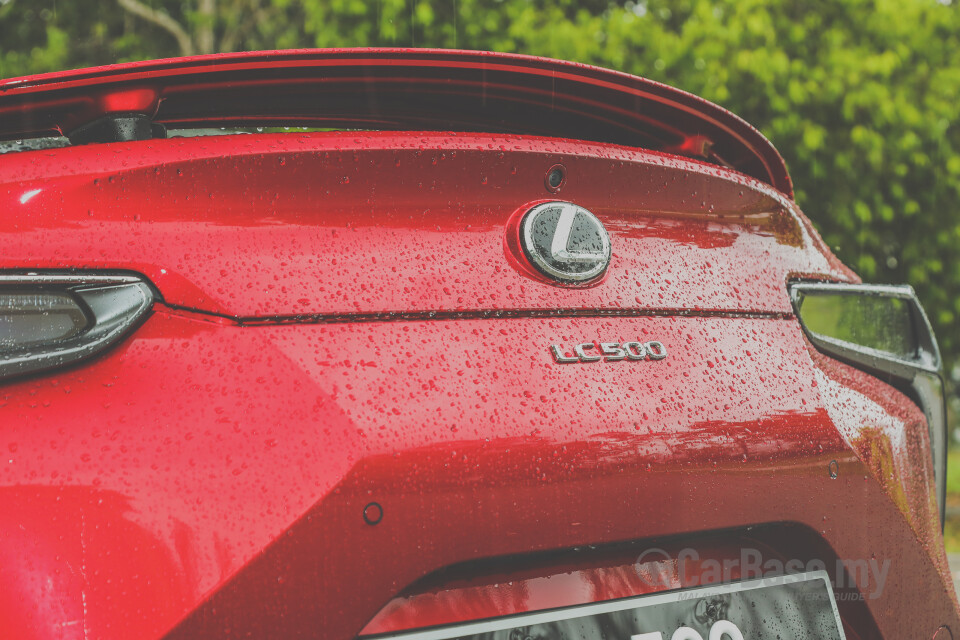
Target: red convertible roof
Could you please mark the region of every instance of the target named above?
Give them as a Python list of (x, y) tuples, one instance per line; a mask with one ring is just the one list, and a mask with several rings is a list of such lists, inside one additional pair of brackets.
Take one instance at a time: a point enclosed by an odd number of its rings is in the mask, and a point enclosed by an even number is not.
[(130, 63), (53, 73), (0, 81), (0, 139), (65, 134), (110, 114), (143, 114), (168, 127), (295, 125), (338, 128), (519, 133), (620, 144), (698, 158), (735, 169), (771, 185), (792, 197), (792, 185), (784, 162), (772, 144), (753, 127), (725, 109), (683, 91), (642, 78), (587, 65), (512, 54), (420, 49), (332, 49), (235, 53)]

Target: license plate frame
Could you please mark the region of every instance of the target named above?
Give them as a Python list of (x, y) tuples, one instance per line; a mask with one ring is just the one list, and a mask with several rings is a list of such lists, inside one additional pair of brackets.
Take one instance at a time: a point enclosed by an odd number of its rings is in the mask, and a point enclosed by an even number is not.
[[(795, 602), (780, 602), (780, 609), (785, 604), (796, 608), (797, 596), (819, 601), (821, 611), (814, 612), (818, 629), (799, 629), (783, 627), (791, 632), (791, 637), (824, 640), (846, 640), (829, 576), (826, 571), (812, 571), (742, 581), (675, 590), (575, 606), (552, 609), (404, 632), (367, 636), (364, 640), (483, 640), (494, 638), (509, 638), (511, 630), (541, 627), (549, 629), (587, 627), (590, 620), (599, 625), (601, 619), (609, 623), (612, 618), (624, 621), (624, 631), (610, 640), (694, 640), (699, 637), (704, 639), (740, 640), (734, 634), (723, 631), (724, 627), (713, 620), (718, 629), (712, 633), (705, 623), (691, 626), (679, 619), (688, 616), (698, 602), (713, 598), (715, 602), (742, 600), (755, 608), (758, 601), (775, 601), (777, 593), (793, 595)], [(663, 625), (665, 621), (651, 622), (662, 626), (652, 628), (637, 615), (652, 612), (658, 607), (661, 619), (672, 614), (680, 624), (672, 629)], [(771, 637), (771, 629), (762, 629), (760, 634), (743, 635), (744, 640)], [(764, 618), (764, 624), (776, 631), (778, 622), (770, 623)], [(634, 616), (634, 627), (630, 629), (629, 614)], [(585, 640), (594, 640), (592, 635), (580, 635)], [(567, 630), (566, 637), (578, 638)], [(695, 632), (677, 631), (684, 628)]]

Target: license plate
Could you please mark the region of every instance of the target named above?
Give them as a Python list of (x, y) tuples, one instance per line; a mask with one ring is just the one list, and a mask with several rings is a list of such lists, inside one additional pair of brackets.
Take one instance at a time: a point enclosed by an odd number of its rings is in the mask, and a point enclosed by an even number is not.
[(560, 609), (524, 614), (379, 637), (401, 640), (729, 640), (763, 640), (777, 638), (796, 640), (846, 640), (827, 573), (817, 571), (697, 588), (680, 590)]

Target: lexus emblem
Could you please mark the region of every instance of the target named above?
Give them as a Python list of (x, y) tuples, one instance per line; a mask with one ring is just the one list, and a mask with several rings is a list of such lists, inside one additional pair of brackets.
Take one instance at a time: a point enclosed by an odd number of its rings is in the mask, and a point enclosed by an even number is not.
[(600, 277), (608, 267), (611, 257), (610, 238), (601, 222), (591, 213), (583, 208), (568, 202), (548, 202), (536, 206), (526, 213), (521, 224), (521, 242), (524, 252), (538, 271), (553, 279), (570, 284), (584, 283)]

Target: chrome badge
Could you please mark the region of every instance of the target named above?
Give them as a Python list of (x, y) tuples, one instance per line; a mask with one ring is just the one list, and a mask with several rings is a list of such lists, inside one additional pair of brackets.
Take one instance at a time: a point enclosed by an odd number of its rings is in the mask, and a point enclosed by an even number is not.
[(521, 243), (525, 253), (536, 269), (545, 275), (563, 283), (574, 284), (583, 283), (597, 278), (605, 272), (611, 260), (611, 245), (609, 235), (601, 222), (589, 211), (572, 203), (555, 201), (537, 205), (525, 214), (521, 226)]
[[(621, 343), (616, 342), (584, 343), (573, 346), (572, 355), (559, 345), (551, 344), (550, 351), (557, 364), (598, 362), (602, 360), (606, 362), (611, 362), (627, 360), (633, 361), (646, 360), (661, 360), (667, 357), (666, 347), (660, 341), (653, 341), (643, 342), (632, 341)], [(599, 344), (599, 351), (595, 350)]]

